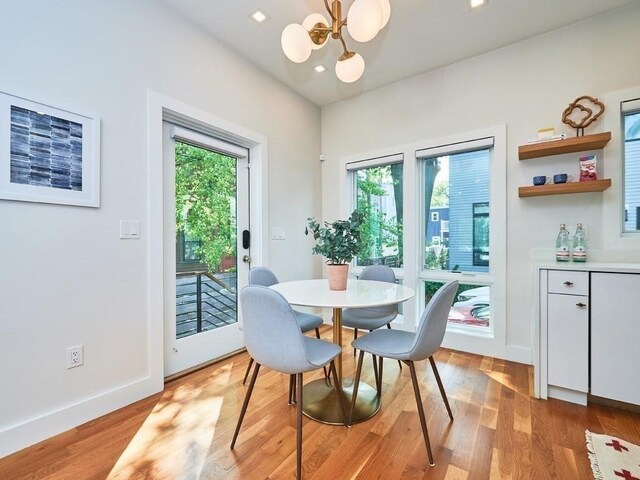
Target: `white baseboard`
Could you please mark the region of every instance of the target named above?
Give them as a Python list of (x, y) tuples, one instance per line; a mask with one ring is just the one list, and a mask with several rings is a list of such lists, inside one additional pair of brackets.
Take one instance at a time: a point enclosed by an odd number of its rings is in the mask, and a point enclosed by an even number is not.
[(532, 352), (531, 348), (513, 345), (506, 345), (506, 360), (507, 360), (528, 365), (532, 365)]
[(588, 398), (586, 393), (549, 385), (548, 390), (548, 397), (557, 399), (581, 405), (586, 407)]
[(164, 386), (162, 379), (154, 381), (151, 377), (144, 377), (81, 401), (41, 415), (23, 422), (5, 427), (0, 430), (0, 458), (4, 457), (39, 442), (142, 399), (159, 392), (163, 390)]

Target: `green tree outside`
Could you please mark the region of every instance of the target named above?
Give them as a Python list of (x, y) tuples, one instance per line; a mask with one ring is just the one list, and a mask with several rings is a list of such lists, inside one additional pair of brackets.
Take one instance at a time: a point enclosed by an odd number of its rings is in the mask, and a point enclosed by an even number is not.
[[(397, 216), (391, 217), (381, 210), (377, 201), (381, 197), (386, 197), (390, 195), (383, 185), (392, 185), (395, 192), (402, 189), (401, 177), (393, 179), (392, 172), (392, 166), (388, 165), (380, 167), (368, 168), (357, 171), (357, 210), (364, 215), (365, 221), (361, 228), (362, 246), (358, 256), (359, 265), (366, 265), (381, 260), (385, 257), (393, 256), (397, 257), (397, 266), (402, 265), (401, 249), (402, 241), (402, 223)], [(397, 214), (398, 198), (395, 198)]]
[[(212, 272), (219, 273), (223, 270), (222, 265), (223, 257), (236, 257), (236, 162), (234, 158), (182, 143), (176, 142), (175, 158), (176, 212), (176, 228), (178, 233), (183, 233), (186, 238), (196, 239), (200, 242), (195, 252)], [(228, 267), (225, 271), (234, 270)]]

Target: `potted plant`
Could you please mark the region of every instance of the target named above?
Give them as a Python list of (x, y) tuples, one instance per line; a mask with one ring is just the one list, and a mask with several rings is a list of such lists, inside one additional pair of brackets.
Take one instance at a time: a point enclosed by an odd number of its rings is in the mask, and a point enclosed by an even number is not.
[(317, 244), (312, 248), (312, 253), (324, 256), (326, 260), (329, 285), (330, 290), (346, 290), (349, 263), (358, 253), (361, 248), (362, 239), (361, 228), (364, 222), (365, 215), (355, 209), (347, 220), (337, 220), (331, 223), (325, 222), (321, 225), (312, 217), (308, 217), (308, 225), (305, 229), (305, 235), (311, 233)]

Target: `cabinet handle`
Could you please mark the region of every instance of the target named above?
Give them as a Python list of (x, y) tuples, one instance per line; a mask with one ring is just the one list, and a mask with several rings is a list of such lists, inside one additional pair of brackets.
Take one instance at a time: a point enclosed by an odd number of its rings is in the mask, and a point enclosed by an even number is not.
[(586, 307), (587, 305), (581, 302), (576, 303), (576, 306), (582, 308), (582, 307)]
[(563, 281), (564, 285), (568, 286), (572, 286), (574, 283), (569, 281), (565, 281), (564, 283)]

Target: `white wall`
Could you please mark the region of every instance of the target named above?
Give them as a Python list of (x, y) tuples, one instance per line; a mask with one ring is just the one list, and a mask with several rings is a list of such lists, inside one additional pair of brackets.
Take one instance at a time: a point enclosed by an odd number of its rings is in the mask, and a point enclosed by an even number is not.
[[(560, 222), (573, 226), (578, 222), (587, 224), (592, 253), (603, 259), (632, 260), (633, 253), (617, 254), (604, 244), (603, 223), (603, 195), (595, 193), (520, 199), (517, 195), (518, 186), (530, 184), (533, 175), (577, 171), (577, 154), (520, 162), (517, 156), (517, 146), (536, 136), (538, 128), (550, 126), (573, 135), (561, 122), (562, 111), (573, 99), (585, 94), (604, 99), (604, 93), (640, 84), (640, 65), (637, 48), (640, 43), (640, 4), (635, 3), (619, 10), (424, 74), (405, 80), (322, 109), (322, 152), (327, 159), (323, 165), (323, 217), (328, 219), (340, 216), (338, 177), (344, 173), (339, 167), (339, 158), (503, 124), (507, 125), (507, 351), (528, 352), (532, 346), (531, 328), (533, 305), (533, 286), (532, 259), (540, 250), (553, 248)], [(604, 122), (600, 119), (587, 133), (604, 130)], [(617, 105), (608, 105), (610, 115), (616, 115)], [(606, 157), (604, 168), (606, 177), (606, 164), (621, 159)], [(553, 259), (551, 250), (543, 250), (543, 254)], [(425, 47), (437, 49), (437, 45)]]
[[(151, 89), (267, 137), (269, 156), (269, 217), (266, 225), (287, 228), (287, 241), (269, 242), (269, 262), (283, 279), (310, 278), (320, 273), (318, 262), (310, 257), (311, 241), (303, 235), (306, 216), (320, 215), (320, 109), (242, 60), (220, 44), (153, 1), (33, 0), (1, 3), (0, 56), (0, 90), (68, 110), (98, 115), (102, 121), (101, 209), (0, 201), (0, 385), (0, 457), (6, 454), (150, 394), (162, 384), (150, 377), (151, 363), (163, 360), (149, 357), (149, 330), (147, 322), (147, 238), (143, 228), (141, 241), (119, 240), (119, 219), (139, 219), (144, 227), (147, 222), (147, 89)], [(85, 366), (70, 370), (65, 369), (66, 346), (84, 344)]]

